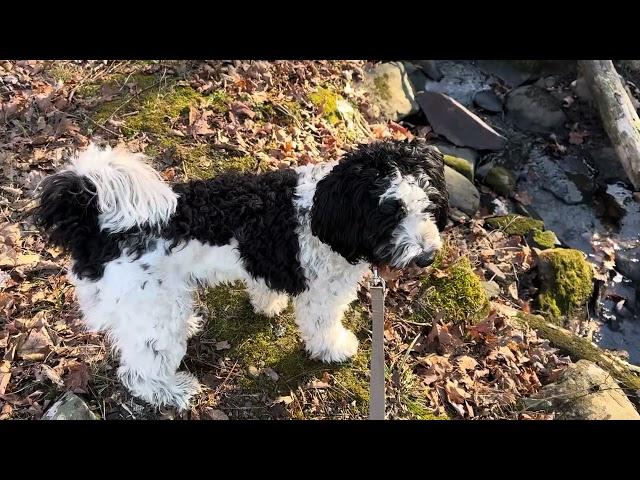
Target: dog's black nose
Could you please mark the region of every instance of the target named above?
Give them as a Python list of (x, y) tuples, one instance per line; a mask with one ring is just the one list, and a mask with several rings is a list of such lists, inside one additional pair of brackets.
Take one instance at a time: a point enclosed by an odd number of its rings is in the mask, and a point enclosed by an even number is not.
[(417, 267), (423, 268), (428, 266), (432, 264), (435, 259), (436, 254), (433, 250), (432, 252), (424, 252), (418, 256), (414, 258), (414, 262)]

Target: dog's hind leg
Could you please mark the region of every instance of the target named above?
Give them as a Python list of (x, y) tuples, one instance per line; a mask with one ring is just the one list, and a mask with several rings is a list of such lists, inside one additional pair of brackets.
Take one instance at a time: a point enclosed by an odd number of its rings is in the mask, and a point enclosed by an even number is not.
[(76, 289), (86, 323), (95, 330), (106, 331), (114, 349), (120, 356), (119, 378), (132, 394), (156, 406), (168, 405), (187, 410), (191, 396), (200, 390), (200, 385), (191, 373), (177, 371), (186, 352), (188, 335), (193, 328), (193, 301), (190, 289), (180, 281), (161, 274), (142, 260), (131, 262), (124, 259), (110, 263), (107, 267), (103, 278), (96, 282), (82, 281), (76, 282)]
[(256, 312), (261, 313), (268, 317), (273, 317), (283, 312), (287, 307), (289, 298), (287, 294), (272, 290), (267, 286), (263, 280), (249, 280), (247, 283), (247, 289), (250, 299), (251, 304)]

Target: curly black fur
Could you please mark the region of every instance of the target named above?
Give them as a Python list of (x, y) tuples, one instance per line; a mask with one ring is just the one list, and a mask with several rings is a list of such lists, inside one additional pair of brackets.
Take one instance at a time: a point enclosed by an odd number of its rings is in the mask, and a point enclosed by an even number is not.
[[(179, 196), (177, 209), (166, 226), (160, 231), (160, 236), (170, 241), (172, 249), (181, 242), (194, 239), (212, 246), (227, 245), (233, 237), (238, 241), (238, 248), (245, 267), (250, 274), (257, 278), (262, 278), (270, 288), (296, 295), (306, 289), (306, 281), (299, 260), (299, 246), (296, 231), (298, 224), (293, 200), (298, 175), (292, 170), (282, 170), (261, 175), (229, 173), (207, 180), (194, 181), (175, 185), (173, 189)], [(157, 233), (135, 229), (120, 233), (100, 232), (98, 217), (99, 213), (94, 184), (72, 172), (63, 172), (44, 179), (39, 206), (33, 211), (36, 225), (48, 232), (50, 241), (68, 251), (74, 260), (73, 271), (79, 278), (100, 279), (106, 263), (120, 256), (125, 248), (137, 258), (145, 252), (155, 248)]]
[(207, 180), (195, 181), (174, 186), (174, 191), (180, 195), (177, 209), (168, 226), (163, 230), (162, 235), (173, 242), (173, 247), (180, 242), (195, 239), (211, 245), (227, 245), (233, 237), (238, 241), (240, 254), (246, 269), (253, 277), (262, 278), (270, 288), (292, 294), (301, 293), (306, 287), (306, 280), (299, 261), (299, 245), (296, 230), (298, 222), (293, 201), (298, 175), (292, 170), (280, 170), (260, 175), (229, 173)]
[(402, 174), (417, 177), (425, 173), (428, 177), (430, 185), (437, 191), (429, 196), (432, 206), (431, 211), (440, 230), (444, 229), (447, 221), (448, 205), (448, 195), (445, 182), (443, 156), (420, 140), (408, 142), (386, 141), (363, 145), (344, 156), (341, 161), (316, 187), (311, 214), (311, 226), (313, 234), (353, 264), (363, 260), (373, 263), (384, 262), (374, 254), (380, 247), (388, 243), (395, 228), (406, 214), (402, 201), (391, 199), (380, 202), (380, 197), (390, 186), (392, 177), (397, 168)]
[(70, 253), (74, 261), (72, 271), (79, 277), (94, 280), (101, 278), (106, 263), (120, 256), (123, 249), (127, 248), (138, 257), (150, 248), (148, 235), (139, 231), (111, 234), (100, 231), (98, 219), (99, 213), (95, 188), (91, 181), (72, 172), (63, 172), (43, 179), (39, 204), (34, 210), (34, 221), (36, 226), (46, 231), (51, 242)]

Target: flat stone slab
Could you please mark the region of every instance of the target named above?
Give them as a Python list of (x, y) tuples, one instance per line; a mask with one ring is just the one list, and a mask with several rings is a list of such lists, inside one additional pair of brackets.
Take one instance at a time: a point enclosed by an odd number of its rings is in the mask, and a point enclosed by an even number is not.
[(477, 116), (451, 97), (440, 93), (426, 91), (419, 94), (416, 98), (430, 125), (437, 134), (443, 136), (455, 145), (463, 147), (469, 147), (480, 150), (499, 150), (503, 148), (507, 139), (498, 133)]

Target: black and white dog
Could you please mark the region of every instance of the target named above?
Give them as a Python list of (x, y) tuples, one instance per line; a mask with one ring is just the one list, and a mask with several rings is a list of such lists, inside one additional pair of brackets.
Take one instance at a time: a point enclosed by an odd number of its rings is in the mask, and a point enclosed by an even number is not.
[(202, 320), (193, 314), (193, 289), (198, 286), (238, 280), (245, 281), (254, 310), (272, 317), (283, 311), (292, 297), (299, 332), (310, 355), (325, 362), (342, 362), (357, 353), (358, 339), (340, 323), (344, 312), (357, 295), (358, 284), (372, 263), (400, 268), (413, 264), (424, 267), (431, 263), (441, 244), (439, 231), (446, 225), (448, 199), (441, 153), (416, 140), (409, 142), (386, 141), (361, 146), (337, 162), (305, 166), (258, 175), (230, 173), (213, 178), (168, 186), (141, 155), (93, 145), (75, 157), (68, 168), (45, 179), (34, 217), (36, 224), (47, 232), (50, 240), (71, 254), (72, 264), (69, 274), (88, 328), (106, 332), (120, 357), (119, 377), (133, 394), (154, 405), (170, 405), (185, 409), (200, 386), (194, 375), (177, 370), (186, 351), (188, 338), (197, 332)]

